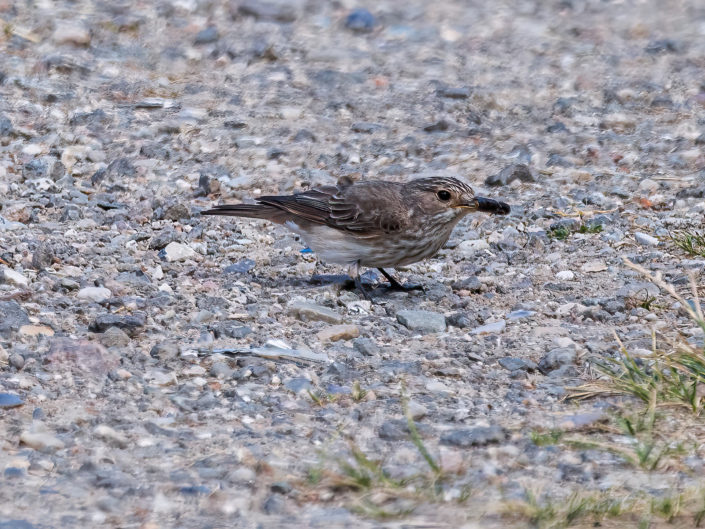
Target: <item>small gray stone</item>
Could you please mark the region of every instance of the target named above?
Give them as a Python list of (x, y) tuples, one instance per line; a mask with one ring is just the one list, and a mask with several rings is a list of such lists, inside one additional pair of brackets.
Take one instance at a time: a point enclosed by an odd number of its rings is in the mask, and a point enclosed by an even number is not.
[(351, 11), (347, 16), (345, 20), (345, 26), (349, 29), (356, 32), (369, 32), (373, 30), (377, 22), (373, 14), (365, 8), (358, 8)]
[(194, 44), (198, 45), (212, 43), (217, 41), (219, 37), (217, 29), (215, 26), (209, 26), (198, 32), (194, 40)]
[(181, 261), (194, 258), (198, 255), (192, 248), (184, 244), (177, 242), (171, 242), (159, 252), (159, 257), (169, 262)]
[(265, 500), (262, 509), (267, 514), (284, 514), (286, 511), (286, 501), (285, 497), (280, 494), (273, 493)]
[(226, 274), (243, 274), (248, 272), (254, 268), (256, 263), (250, 259), (245, 259), (243, 260), (228, 266), (222, 271)]
[(132, 315), (122, 315), (110, 314), (101, 314), (96, 317), (94, 321), (90, 324), (89, 329), (91, 332), (102, 333), (111, 327), (116, 327), (125, 331), (128, 335), (133, 336), (142, 331), (146, 323), (146, 316), (142, 313), (136, 313)]
[[(625, 285), (617, 290), (616, 295), (618, 297), (624, 298), (639, 297), (654, 297), (659, 295), (660, 290), (657, 286), (650, 282), (641, 282), (637, 281)], [(623, 304), (620, 304), (614, 311), (624, 310)], [(613, 312), (609, 306), (605, 306), (606, 310), (611, 313)]]
[(289, 313), (294, 315), (303, 321), (322, 321), (335, 324), (339, 324), (343, 322), (343, 317), (339, 314), (331, 309), (323, 306), (305, 302), (298, 301), (293, 303), (289, 306)]
[(251, 16), (259, 20), (272, 21), (286, 23), (295, 22), (297, 15), (294, 5), (284, 1), (269, 2), (258, 0), (245, 0), (241, 2), (232, 2), (231, 12), (246, 16)]
[(166, 360), (170, 359), (175, 358), (179, 355), (179, 348), (177, 344), (173, 342), (169, 341), (165, 341), (154, 345), (150, 351), (150, 356), (162, 360)]
[(475, 293), (482, 291), (482, 284), (476, 276), (473, 275), (466, 278), (452, 283), (451, 288), (454, 290), (466, 290)]
[(18, 353), (14, 353), (10, 355), (9, 359), (9, 363), (10, 365), (18, 370), (22, 369), (24, 367), (25, 361), (24, 357), (20, 354)]
[(470, 335), (474, 335), (491, 334), (503, 332), (506, 327), (506, 321), (502, 319), (498, 321), (486, 324), (475, 328), (470, 331)]
[(566, 366), (574, 364), (576, 359), (576, 351), (571, 347), (560, 347), (552, 350), (542, 357), (538, 364), (538, 368), (541, 373), (545, 375), (564, 366)]
[(382, 126), (376, 123), (366, 122), (357, 122), (352, 124), (351, 129), (354, 132), (371, 134), (378, 130), (382, 129)]
[(534, 371), (537, 367), (535, 363), (531, 361), (526, 361), (520, 358), (510, 357), (503, 357), (498, 359), (498, 363), (504, 368), (510, 371), (522, 370), (525, 371)]
[(17, 331), (21, 326), (29, 324), (29, 317), (22, 307), (15, 301), (0, 301), (0, 336), (8, 337), (12, 331)]
[(656, 238), (650, 235), (640, 232), (634, 232), (635, 241), (643, 246), (658, 246), (660, 241)]
[(0, 393), (0, 409), (8, 409), (20, 406), (24, 404), (21, 398), (16, 395), (7, 393)]
[(64, 443), (49, 432), (32, 432), (26, 431), (20, 435), (20, 443), (38, 451), (52, 453), (64, 448)]
[(310, 380), (302, 377), (297, 377), (284, 381), (284, 387), (293, 392), (297, 394), (304, 391), (312, 390), (313, 386)]
[(188, 209), (185, 205), (181, 203), (177, 203), (168, 207), (165, 211), (164, 215), (164, 219), (168, 220), (177, 221), (190, 218), (190, 213)]
[(489, 427), (477, 427), (469, 429), (456, 430), (443, 434), (440, 439), (440, 443), (446, 445), (454, 446), (462, 448), (468, 448), (472, 446), (483, 446), (492, 443), (498, 443), (504, 440), (506, 436), (504, 430), (498, 426), (494, 425)]
[[(380, 426), (378, 434), (381, 439), (392, 440), (397, 441), (410, 439), (410, 432), (408, 423), (406, 419), (394, 419), (386, 421)], [(428, 437), (433, 435), (433, 431), (428, 425), (420, 424), (415, 424), (416, 428), (419, 434), (423, 437)]]
[(380, 348), (373, 339), (362, 337), (364, 338), (357, 338), (353, 340), (353, 347), (359, 352), (366, 356), (373, 356), (380, 353)]
[(226, 362), (214, 362), (209, 371), (210, 375), (219, 378), (230, 378), (234, 372)]
[(32, 266), (37, 270), (42, 270), (48, 267), (53, 263), (55, 255), (52, 247), (49, 244), (43, 243), (37, 246), (32, 255)]
[(117, 327), (109, 327), (100, 337), (99, 342), (105, 347), (126, 347), (130, 342), (130, 337), (121, 329)]
[(437, 95), (441, 97), (452, 99), (467, 99), (470, 95), (471, 92), (469, 87), (442, 87), (437, 90)]
[(78, 298), (99, 303), (108, 299), (113, 295), (110, 290), (104, 287), (85, 287), (80, 289), (77, 295)]
[(486, 185), (495, 186), (500, 186), (507, 185), (517, 179), (523, 182), (534, 182), (538, 180), (527, 164), (512, 164), (502, 169), (499, 173), (490, 176), (486, 178), (485, 183)]
[(223, 337), (238, 339), (241, 339), (253, 332), (251, 328), (237, 321), (227, 320), (229, 321), (217, 322), (210, 327), (216, 339)]
[(412, 331), (416, 331), (426, 333), (444, 332), (446, 329), (446, 322), (445, 317), (441, 314), (433, 312), (420, 310), (402, 310), (397, 313), (397, 321)]

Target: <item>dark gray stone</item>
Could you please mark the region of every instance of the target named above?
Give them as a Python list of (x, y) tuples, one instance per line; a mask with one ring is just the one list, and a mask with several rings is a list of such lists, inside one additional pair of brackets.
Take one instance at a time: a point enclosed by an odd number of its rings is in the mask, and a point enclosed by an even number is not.
[(262, 510), (267, 514), (282, 514), (286, 512), (286, 501), (285, 497), (277, 493), (273, 493), (267, 497), (263, 504)]
[(142, 313), (137, 312), (132, 315), (101, 314), (96, 317), (94, 321), (90, 324), (89, 329), (92, 332), (102, 333), (111, 327), (116, 327), (125, 331), (128, 335), (133, 336), (142, 331), (146, 323), (146, 316)]
[(14, 368), (19, 370), (23, 368), (25, 364), (25, 360), (23, 356), (18, 353), (14, 353), (9, 356), (9, 364)]
[(366, 356), (373, 356), (380, 353), (380, 349), (376, 342), (373, 339), (361, 337), (353, 340), (353, 347), (359, 352)]
[(216, 339), (224, 337), (239, 339), (243, 338), (253, 332), (250, 327), (236, 321), (221, 321), (223, 322), (218, 322), (210, 326), (211, 329)]
[(7, 409), (17, 407), (23, 405), (24, 403), (20, 397), (16, 395), (7, 393), (0, 393), (0, 409)]
[(470, 96), (471, 92), (470, 88), (466, 87), (442, 87), (437, 90), (437, 95), (441, 97), (452, 99), (466, 99)]
[(0, 114), (0, 136), (8, 136), (12, 134), (13, 130), (13, 126), (11, 120), (4, 115)]
[(441, 314), (429, 311), (413, 310), (402, 310), (397, 313), (397, 321), (412, 331), (417, 331), (427, 333), (444, 332), (446, 329), (446, 322), (445, 317)]
[(38, 270), (42, 270), (53, 264), (55, 256), (53, 248), (48, 243), (40, 243), (34, 251), (32, 255), (32, 267)]
[(535, 363), (531, 361), (525, 361), (524, 359), (512, 357), (503, 357), (498, 359), (498, 363), (505, 369), (512, 371), (520, 370), (525, 371), (534, 371), (537, 367)]
[(243, 260), (228, 266), (222, 271), (226, 274), (244, 274), (248, 272), (254, 268), (256, 264), (254, 260), (248, 259)]
[(507, 185), (517, 179), (523, 182), (534, 182), (538, 180), (528, 165), (524, 164), (513, 164), (504, 168), (497, 174), (489, 176), (485, 181), (485, 185), (496, 186), (500, 186)]
[(237, 6), (236, 13), (243, 16), (251, 16), (259, 20), (272, 21), (286, 23), (294, 22), (297, 18), (297, 14), (294, 6), (286, 2), (281, 1), (277, 2), (269, 2), (258, 0), (246, 0), (242, 2), (232, 2)]
[(0, 301), (0, 336), (9, 337), (12, 332), (17, 330), (22, 326), (30, 323), (27, 313), (24, 310), (16, 301), (12, 300), (10, 301)]
[(369, 134), (381, 129), (382, 127), (380, 124), (368, 122), (357, 122), (352, 124), (351, 128), (352, 132), (365, 133)]
[(454, 446), (462, 448), (468, 448), (472, 446), (482, 446), (493, 443), (498, 443), (504, 440), (506, 436), (504, 430), (498, 426), (494, 425), (489, 427), (478, 427), (453, 431), (443, 434), (440, 439), (440, 443), (446, 445)]
[(541, 373), (545, 375), (561, 367), (574, 364), (576, 359), (576, 351), (570, 347), (564, 347), (562, 348), (557, 348), (550, 351), (542, 357), (538, 364), (538, 368)]
[(219, 36), (217, 28), (214, 26), (209, 26), (198, 32), (194, 40), (194, 44), (199, 45), (211, 43), (218, 41)]
[(347, 16), (345, 20), (345, 27), (356, 32), (371, 32), (377, 24), (377, 22), (373, 14), (365, 8), (358, 8), (351, 11)]
[(169, 341), (165, 341), (154, 345), (150, 351), (150, 356), (154, 358), (158, 358), (161, 360), (167, 360), (172, 358), (176, 358), (179, 354), (179, 348), (177, 344), (173, 342)]

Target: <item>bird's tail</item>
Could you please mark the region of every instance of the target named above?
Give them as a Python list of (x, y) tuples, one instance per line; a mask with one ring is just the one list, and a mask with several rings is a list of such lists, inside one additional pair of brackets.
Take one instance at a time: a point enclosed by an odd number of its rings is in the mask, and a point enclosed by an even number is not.
[(500, 201), (484, 197), (475, 196), (478, 204), (478, 211), (501, 215), (505, 215), (509, 213), (511, 209), (508, 204)]
[(263, 204), (223, 204), (214, 206), (212, 209), (202, 211), (200, 215), (218, 215), (243, 217), (260, 219), (264, 219), (275, 222), (286, 222), (287, 213), (278, 208)]

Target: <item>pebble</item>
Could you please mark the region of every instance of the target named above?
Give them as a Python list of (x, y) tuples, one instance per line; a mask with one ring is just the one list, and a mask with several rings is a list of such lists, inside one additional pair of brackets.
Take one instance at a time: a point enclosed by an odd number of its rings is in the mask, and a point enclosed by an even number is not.
[(216, 26), (209, 26), (199, 31), (194, 40), (194, 44), (199, 45), (212, 43), (218, 41), (219, 35)]
[(89, 30), (82, 24), (78, 22), (58, 21), (52, 36), (52, 40), (57, 44), (71, 44), (79, 46), (86, 46), (90, 44), (91, 38)]
[(454, 446), (462, 448), (469, 448), (473, 446), (483, 446), (489, 444), (502, 442), (506, 436), (505, 431), (500, 427), (495, 425), (487, 427), (482, 426), (466, 429), (456, 430), (444, 433), (440, 439), (440, 444), (445, 445)]
[(129, 345), (131, 340), (128, 334), (118, 327), (109, 327), (99, 338), (101, 344), (105, 347), (125, 347)]
[(410, 400), (407, 404), (407, 409), (409, 414), (414, 421), (419, 420), (428, 415), (429, 411), (428, 408), (416, 401)]
[(470, 335), (475, 335), (492, 334), (499, 333), (505, 330), (506, 326), (506, 321), (502, 319), (495, 322), (489, 323), (475, 328), (470, 331)]
[(78, 291), (77, 296), (78, 298), (98, 303), (100, 303), (110, 298), (112, 295), (111, 291), (107, 288), (103, 287), (84, 287)]
[(484, 250), (488, 250), (490, 247), (489, 243), (483, 239), (476, 240), (469, 240), (463, 241), (457, 246), (455, 250), (459, 253), (464, 256), (472, 256), (479, 252)]
[(294, 22), (297, 18), (297, 14), (294, 5), (284, 0), (272, 1), (272, 2), (261, 0), (245, 0), (241, 2), (235, 2), (237, 11), (240, 15), (251, 16), (259, 20), (287, 23)]
[(347, 28), (357, 32), (369, 32), (373, 30), (377, 22), (373, 14), (365, 8), (357, 8), (350, 12), (345, 19), (345, 25)]
[(23, 368), (25, 364), (25, 359), (21, 354), (17, 353), (12, 353), (9, 358), (9, 364), (16, 369), (19, 370)]
[(344, 324), (346, 325), (335, 325), (322, 330), (317, 333), (317, 337), (321, 342), (347, 340), (359, 337), (360, 335), (360, 329), (355, 325)]
[(562, 281), (571, 281), (575, 279), (575, 275), (572, 271), (568, 270), (562, 270), (564, 271), (560, 271), (556, 274), (556, 278)]
[(503, 168), (499, 173), (486, 177), (485, 184), (491, 186), (505, 186), (516, 180), (524, 182), (534, 182), (538, 180), (528, 165), (524, 164), (513, 164)]
[(18, 272), (14, 270), (5, 267), (2, 271), (4, 281), (11, 284), (21, 287), (27, 287), (29, 284), (29, 280), (25, 276)]
[(20, 335), (29, 337), (44, 336), (52, 336), (56, 333), (54, 331), (51, 327), (44, 325), (24, 325), (20, 327), (18, 331)]
[(253, 260), (249, 259), (245, 259), (239, 262), (228, 266), (223, 269), (224, 274), (244, 274), (250, 271), (254, 268), (256, 264)]
[(128, 445), (128, 441), (126, 437), (109, 426), (104, 424), (100, 424), (94, 428), (93, 433), (96, 437), (100, 438), (107, 442), (111, 445), (120, 448), (126, 448)]
[(534, 371), (537, 367), (535, 363), (529, 360), (529, 361), (520, 358), (512, 357), (503, 357), (498, 359), (498, 363), (505, 369), (509, 371), (515, 371), (519, 370), (526, 371)]
[(183, 261), (187, 259), (192, 259), (198, 256), (197, 252), (187, 245), (177, 242), (171, 242), (159, 252), (160, 257), (168, 262), (172, 262)]
[(561, 367), (574, 364), (577, 356), (574, 348), (568, 347), (560, 347), (550, 351), (542, 357), (538, 364), (538, 368), (541, 373), (545, 375), (553, 371), (560, 369)]
[(41, 452), (53, 453), (64, 448), (64, 443), (49, 432), (35, 432), (25, 431), (20, 436), (19, 443)]
[(589, 261), (582, 265), (580, 269), (582, 272), (591, 273), (605, 271), (609, 268), (607, 266), (604, 261), (596, 260), (592, 260), (594, 261)]
[(111, 327), (116, 327), (125, 331), (128, 335), (133, 336), (142, 331), (146, 323), (146, 316), (142, 313), (137, 313), (130, 315), (108, 314), (99, 314), (89, 326), (90, 331), (98, 333), (102, 333)]
[(446, 318), (441, 314), (433, 312), (420, 310), (402, 310), (397, 313), (396, 320), (410, 330), (425, 333), (437, 333), (446, 331)]
[(21, 398), (16, 395), (7, 393), (0, 393), (0, 409), (7, 409), (14, 408), (20, 406), (24, 404), (24, 402)]
[(660, 242), (658, 239), (650, 235), (640, 232), (634, 232), (635, 241), (643, 246), (658, 246)]
[(296, 301), (289, 305), (289, 313), (296, 316), (303, 321), (323, 321), (329, 323), (338, 324), (342, 323), (343, 319), (341, 315), (329, 308), (322, 306), (306, 302)]

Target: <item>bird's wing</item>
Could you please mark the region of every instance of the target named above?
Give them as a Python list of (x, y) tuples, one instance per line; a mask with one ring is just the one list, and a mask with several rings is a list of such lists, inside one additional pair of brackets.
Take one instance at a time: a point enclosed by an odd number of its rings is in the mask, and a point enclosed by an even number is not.
[(400, 196), (395, 184), (384, 182), (367, 182), (346, 186), (325, 186), (289, 196), (265, 196), (258, 199), (260, 203), (280, 208), (299, 218), (318, 224), (322, 224), (351, 233), (358, 237), (366, 238), (402, 231), (408, 222), (407, 209), (399, 207)]

